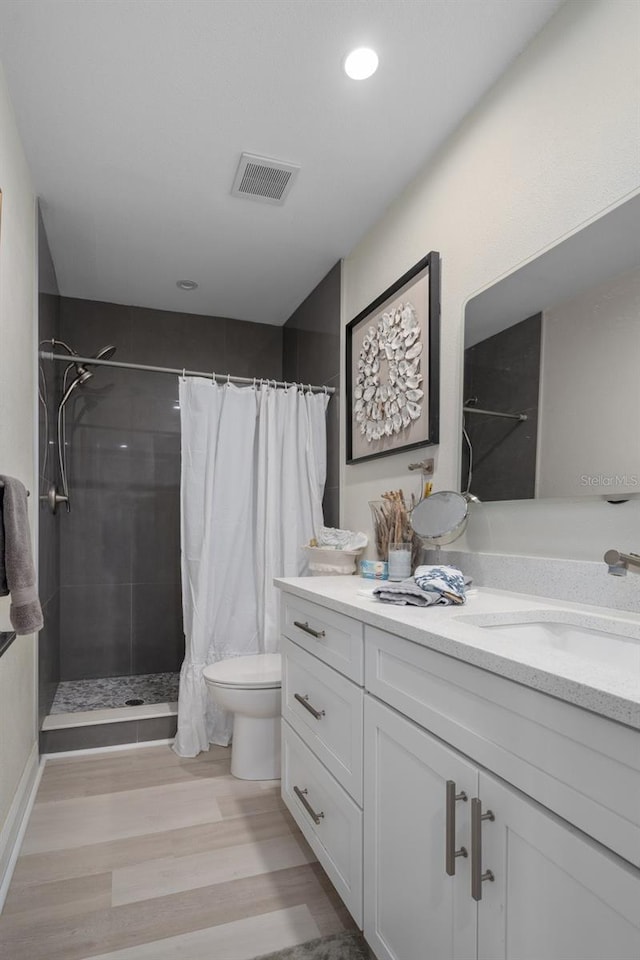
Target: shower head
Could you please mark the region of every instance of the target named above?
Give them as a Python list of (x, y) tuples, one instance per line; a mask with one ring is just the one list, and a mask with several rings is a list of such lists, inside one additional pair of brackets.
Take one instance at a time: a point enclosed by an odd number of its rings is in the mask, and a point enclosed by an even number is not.
[(95, 359), (105, 360), (109, 360), (113, 356), (116, 351), (116, 346), (112, 345), (107, 345), (100, 349), (96, 355), (95, 353)]

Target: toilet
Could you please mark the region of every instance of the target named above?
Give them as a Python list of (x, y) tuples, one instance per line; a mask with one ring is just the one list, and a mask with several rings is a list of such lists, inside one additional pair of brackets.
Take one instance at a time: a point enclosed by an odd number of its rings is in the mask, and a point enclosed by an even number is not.
[(233, 735), (231, 758), (231, 774), (238, 778), (248, 780), (268, 780), (280, 778), (281, 654), (262, 654), (225, 659), (206, 666), (202, 672), (210, 695), (218, 706), (234, 714)]

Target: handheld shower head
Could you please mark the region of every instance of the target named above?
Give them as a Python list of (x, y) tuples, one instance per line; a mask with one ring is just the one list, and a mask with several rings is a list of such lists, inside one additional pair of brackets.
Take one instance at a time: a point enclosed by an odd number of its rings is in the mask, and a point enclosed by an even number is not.
[(81, 364), (75, 364), (77, 374), (76, 378), (73, 382), (73, 386), (77, 385), (81, 385), (85, 383), (88, 379), (92, 378), (94, 374), (85, 366)]

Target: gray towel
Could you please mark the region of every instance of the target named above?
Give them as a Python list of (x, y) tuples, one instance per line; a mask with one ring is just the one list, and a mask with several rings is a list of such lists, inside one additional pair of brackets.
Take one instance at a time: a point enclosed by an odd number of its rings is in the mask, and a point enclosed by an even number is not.
[(453, 605), (465, 603), (465, 585), (471, 582), (469, 578), (465, 578), (457, 568), (438, 565), (425, 565), (417, 568), (413, 577), (400, 582), (384, 582), (375, 588), (373, 595), (381, 601), (402, 605), (425, 607), (435, 605)]
[(36, 632), (43, 627), (43, 618), (37, 590), (35, 569), (32, 556), (27, 507), (27, 491), (21, 482), (9, 476), (0, 476), (0, 596), (11, 594), (10, 619), (15, 632), (21, 636)]

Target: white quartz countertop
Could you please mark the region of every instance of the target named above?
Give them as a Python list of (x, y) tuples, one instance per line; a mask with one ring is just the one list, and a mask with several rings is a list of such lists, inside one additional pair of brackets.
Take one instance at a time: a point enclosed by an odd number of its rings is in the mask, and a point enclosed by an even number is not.
[[(640, 619), (637, 615), (603, 607), (552, 600), (483, 587), (469, 590), (465, 605), (421, 608), (395, 605), (379, 601), (371, 596), (377, 582), (353, 576), (278, 578), (273, 583), (282, 590), (444, 654), (466, 662), (617, 721), (640, 729)], [(467, 617), (478, 618), (484, 626), (510, 620), (561, 620), (570, 619), (588, 629), (598, 630), (605, 623), (631, 642), (631, 667), (608, 662), (599, 662), (558, 647), (552, 649), (521, 638), (510, 636), (507, 630), (493, 631), (467, 621)]]

